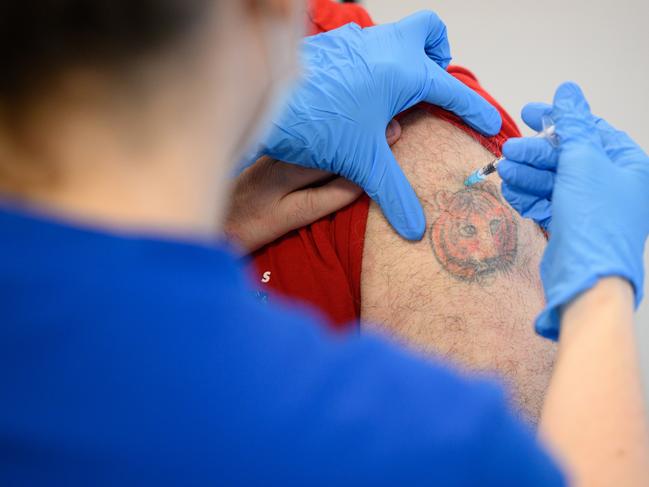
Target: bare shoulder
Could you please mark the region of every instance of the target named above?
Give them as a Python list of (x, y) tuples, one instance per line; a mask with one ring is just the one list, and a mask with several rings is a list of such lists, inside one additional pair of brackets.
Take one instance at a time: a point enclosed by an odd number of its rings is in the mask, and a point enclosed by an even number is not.
[(362, 271), (362, 317), (367, 327), (378, 329), (424, 352), (445, 355), (472, 369), (503, 372), (515, 390), (519, 401), (532, 417), (538, 413), (553, 361), (554, 347), (534, 334), (532, 322), (544, 303), (538, 270), (545, 243), (544, 235), (533, 223), (520, 219), (501, 197), (498, 178), (474, 188), (464, 188), (463, 181), (471, 170), (490, 161), (494, 157), (468, 134), (422, 110), (414, 110), (402, 120), (403, 135), (393, 148), (395, 155), (422, 202), (427, 218), (426, 236), (419, 242), (405, 242), (390, 228), (376, 205), (372, 205), (368, 221)]

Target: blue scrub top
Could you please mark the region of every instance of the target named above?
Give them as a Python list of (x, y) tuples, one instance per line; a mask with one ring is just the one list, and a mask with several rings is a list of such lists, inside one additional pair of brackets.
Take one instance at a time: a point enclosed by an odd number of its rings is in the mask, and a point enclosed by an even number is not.
[(240, 264), (225, 246), (196, 244), (114, 234), (80, 228), (31, 213), (0, 209), (0, 486), (250, 485), (495, 486), (564, 486), (562, 475), (528, 430), (507, 409), (503, 392), (495, 383), (461, 377), (442, 364), (432, 364), (371, 336), (332, 336), (308, 313), (261, 304), (245, 280)]

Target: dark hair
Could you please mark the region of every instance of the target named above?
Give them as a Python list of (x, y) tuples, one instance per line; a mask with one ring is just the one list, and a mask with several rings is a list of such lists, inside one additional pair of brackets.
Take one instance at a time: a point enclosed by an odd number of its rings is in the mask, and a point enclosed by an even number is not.
[(174, 41), (186, 33), (203, 17), (208, 6), (218, 0), (0, 0), (0, 97), (5, 98), (19, 95), (58, 70), (72, 64), (92, 62), (102, 64), (128, 62)]

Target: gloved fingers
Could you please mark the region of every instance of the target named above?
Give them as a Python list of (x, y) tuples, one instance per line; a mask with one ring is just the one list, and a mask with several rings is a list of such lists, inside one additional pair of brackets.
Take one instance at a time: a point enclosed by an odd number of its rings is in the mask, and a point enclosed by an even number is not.
[(539, 225), (544, 231), (550, 231), (550, 226), (552, 219), (552, 202), (546, 199), (539, 199), (522, 215), (526, 218), (531, 219)]
[(532, 195), (521, 189), (504, 182), (502, 184), (502, 194), (508, 202), (522, 217), (532, 219), (544, 229), (547, 230), (551, 221), (551, 215), (552, 203), (548, 199)]
[(604, 149), (609, 157), (618, 165), (625, 167), (634, 167), (638, 165), (643, 168), (649, 165), (649, 157), (643, 149), (626, 133), (618, 130), (602, 118), (596, 118), (596, 124)]
[(543, 131), (543, 125), (542, 121), (545, 116), (550, 116), (554, 107), (548, 103), (532, 102), (524, 106), (521, 113), (521, 116), (523, 120), (529, 127), (537, 132)]
[(499, 174), (504, 182), (511, 186), (518, 188), (532, 196), (535, 196), (551, 200), (555, 179), (555, 173), (552, 171), (542, 170), (523, 164), (511, 161), (506, 159), (500, 162), (497, 169)]
[(595, 119), (590, 111), (590, 107), (582, 91), (579, 86), (571, 82), (561, 84), (555, 94), (553, 116), (556, 126), (557, 133), (560, 138), (562, 149), (569, 149), (577, 145), (582, 146), (586, 143), (593, 147), (602, 148), (602, 146), (595, 122)]
[(505, 143), (502, 150), (504, 157), (513, 161), (522, 162), (528, 165), (536, 167), (540, 169), (555, 169), (558, 162), (558, 152), (547, 140), (539, 138), (512, 138)]
[[(594, 117), (595, 122), (603, 145), (608, 155), (615, 161), (616, 158), (623, 158), (628, 155), (635, 159), (637, 155), (645, 154), (643, 150), (625, 133), (618, 130), (601, 117)], [(537, 132), (543, 130), (543, 117), (552, 115), (552, 105), (545, 103), (534, 102), (536, 103), (528, 103), (523, 109), (521, 115), (526, 125)]]
[(408, 40), (410, 45), (417, 48), (423, 47), (428, 57), (445, 70), (450, 62), (451, 58), (450, 46), (448, 40), (446, 26), (442, 20), (433, 11), (420, 11), (405, 18), (395, 24), (395, 27), (402, 37)]
[(523, 216), (525, 212), (536, 204), (541, 198), (530, 194), (525, 191), (515, 187), (509, 184), (505, 181), (503, 181), (501, 187), (503, 196), (512, 207), (522, 216)]
[(424, 236), (426, 222), (424, 212), (416, 193), (403, 173), (385, 140), (377, 154), (381, 161), (376, 161), (376, 165), (381, 171), (377, 178), (367, 190), (369, 196), (380, 206), (385, 217), (399, 234), (407, 240), (419, 240)]
[(460, 81), (435, 64), (430, 62), (431, 83), (428, 93), (423, 93), (423, 101), (439, 106), (458, 115), (469, 125), (483, 134), (491, 136), (500, 132), (502, 121), (499, 111), (477, 93), (465, 85)]

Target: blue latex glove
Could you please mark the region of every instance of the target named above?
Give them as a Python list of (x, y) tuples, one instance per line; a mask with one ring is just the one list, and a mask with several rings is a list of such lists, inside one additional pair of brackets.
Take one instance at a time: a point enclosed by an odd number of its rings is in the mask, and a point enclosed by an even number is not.
[(588, 104), (578, 86), (567, 82), (557, 89), (553, 106), (538, 104), (528, 105), (523, 113), (526, 123), (536, 130), (540, 130), (542, 115), (549, 114), (555, 122), (560, 142), (560, 149), (554, 149), (543, 139), (514, 139), (505, 144), (504, 153), (508, 159), (500, 164), (499, 171), (504, 181), (503, 192), (508, 201), (523, 215), (532, 217), (549, 228), (550, 240), (541, 264), (541, 275), (548, 304), (537, 320), (536, 328), (541, 335), (555, 339), (559, 336), (560, 309), (605, 276), (618, 276), (627, 279), (634, 287), (637, 306), (642, 299), (644, 278), (643, 257), (645, 243), (649, 234), (649, 156), (626, 134), (615, 129), (605, 121), (592, 115)]
[[(549, 226), (551, 219), (552, 197), (558, 160), (558, 152), (545, 139), (537, 138), (512, 138), (506, 142), (503, 148), (503, 155), (506, 159), (498, 165), (498, 171), (503, 181), (502, 186), (503, 195), (511, 205), (524, 217), (532, 219), (545, 230), (549, 230)], [(525, 106), (522, 112), (522, 117), (525, 123), (537, 132), (542, 130), (542, 120), (544, 116), (551, 116), (553, 107), (543, 103), (532, 103)]]
[(385, 134), (386, 126), (395, 115), (422, 101), (440, 106), (455, 113), (476, 129), (488, 135), (499, 133), (502, 120), (497, 110), (481, 97), (444, 71), (451, 59), (445, 25), (433, 12), (420, 12), (397, 23), (364, 29), (354, 24), (306, 39), (301, 49), (306, 75), (289, 98), (287, 106), (273, 122), (271, 132), (264, 142), (261, 153), (285, 161), (342, 175), (360, 186), (379, 204), (388, 220), (403, 237), (414, 240), (422, 238), (425, 230), (425, 217), (417, 196), (402, 172), (386, 141)]

